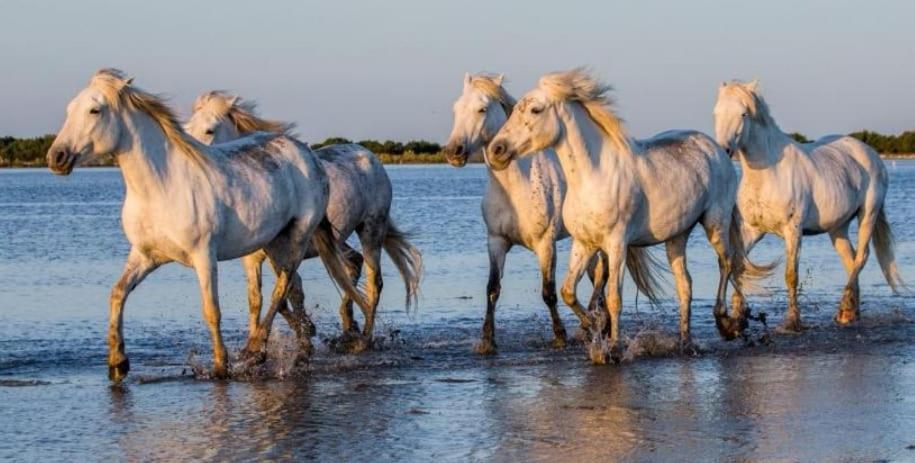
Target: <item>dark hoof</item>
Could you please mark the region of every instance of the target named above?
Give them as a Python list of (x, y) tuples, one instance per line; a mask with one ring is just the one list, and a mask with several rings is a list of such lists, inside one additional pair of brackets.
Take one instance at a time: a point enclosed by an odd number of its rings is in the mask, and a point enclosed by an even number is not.
[(745, 317), (740, 319), (728, 317), (727, 315), (715, 316), (716, 326), (721, 337), (725, 340), (730, 341), (742, 336), (743, 332), (748, 328), (748, 323)]
[(211, 379), (215, 379), (219, 380), (228, 379), (229, 375), (228, 369), (223, 365), (221, 366), (214, 366), (214, 367), (210, 375)]
[(124, 360), (115, 365), (109, 365), (109, 371), (108, 375), (110, 380), (116, 383), (121, 382), (127, 375), (130, 369), (129, 359), (125, 358)]
[(474, 347), (474, 350), (477, 354), (487, 356), (495, 355), (497, 352), (495, 341), (482, 339), (476, 343)]
[(623, 359), (624, 350), (622, 346), (618, 342), (610, 347), (610, 359), (616, 364), (620, 364)]

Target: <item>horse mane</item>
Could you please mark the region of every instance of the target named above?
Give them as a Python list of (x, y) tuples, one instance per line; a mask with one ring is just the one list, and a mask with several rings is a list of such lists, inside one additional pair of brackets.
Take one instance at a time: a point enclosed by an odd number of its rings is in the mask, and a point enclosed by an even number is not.
[(196, 112), (206, 106), (214, 110), (218, 118), (227, 120), (234, 124), (240, 134), (248, 134), (259, 131), (283, 134), (288, 134), (294, 127), (293, 123), (264, 119), (256, 114), (256, 102), (248, 101), (224, 91), (214, 90), (202, 94), (196, 99), (193, 105), (193, 111)]
[(602, 83), (583, 68), (576, 68), (569, 71), (549, 73), (541, 77), (538, 83), (538, 87), (547, 93), (550, 98), (556, 101), (574, 101), (580, 103), (590, 117), (610, 139), (617, 149), (627, 152), (631, 151), (630, 141), (623, 125), (623, 121), (613, 112), (612, 108), (614, 101), (608, 94), (613, 90), (612, 86)]
[(132, 110), (142, 112), (152, 118), (162, 129), (168, 142), (179, 149), (177, 150), (200, 168), (210, 164), (210, 158), (203, 151), (201, 145), (184, 131), (175, 114), (165, 102), (163, 97), (144, 91), (132, 85), (132, 80), (122, 71), (110, 67), (97, 71), (90, 81), (90, 85), (101, 91), (112, 107), (116, 110), (126, 107)]
[(725, 92), (736, 96), (747, 109), (752, 119), (763, 126), (776, 126), (774, 119), (771, 115), (769, 107), (759, 91), (757, 79), (750, 82), (743, 82), (736, 80), (722, 83), (722, 87)]
[(488, 97), (496, 101), (501, 105), (507, 116), (510, 116), (514, 107), (516, 101), (504, 88), (501, 84), (501, 78), (495, 75), (486, 73), (480, 73), (471, 77), (471, 84), (473, 88), (483, 93)]

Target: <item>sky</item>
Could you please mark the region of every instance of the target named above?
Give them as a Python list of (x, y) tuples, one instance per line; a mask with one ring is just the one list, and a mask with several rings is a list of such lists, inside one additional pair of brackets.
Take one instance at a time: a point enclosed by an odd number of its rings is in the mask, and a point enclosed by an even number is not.
[(760, 78), (763, 91), (781, 128), (814, 136), (866, 129), (895, 133), (915, 128), (915, 1), (652, 1), (506, 1), (484, 0), (444, 1), (211, 1), (1, 0), (0, 17), (0, 135), (31, 136), (56, 132), (63, 119), (65, 105), (100, 67), (119, 67), (135, 77), (137, 86), (166, 95), (184, 118), (196, 94), (212, 89), (227, 89), (258, 103), (263, 116), (297, 122), (299, 135), (309, 142), (340, 135), (353, 139), (447, 139), (452, 122), (451, 105), (460, 94), (464, 72), (504, 72), (509, 92), (520, 97), (543, 73), (585, 65), (615, 88), (619, 111), (634, 136), (643, 137), (671, 128), (690, 128), (711, 132), (715, 90), (722, 80)]

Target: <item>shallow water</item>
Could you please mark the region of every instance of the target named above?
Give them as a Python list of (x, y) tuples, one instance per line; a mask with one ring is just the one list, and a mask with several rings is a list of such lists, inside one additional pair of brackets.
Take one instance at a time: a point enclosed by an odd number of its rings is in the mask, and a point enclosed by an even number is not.
[[(723, 342), (716, 336), (710, 313), (717, 272), (713, 253), (699, 232), (691, 239), (689, 261), (695, 283), (694, 332), (703, 353), (684, 357), (669, 349), (676, 338), (676, 308), (671, 296), (657, 308), (636, 300), (627, 285), (622, 329), (629, 341), (628, 360), (619, 366), (590, 366), (580, 343), (558, 351), (549, 347), (551, 329), (541, 300), (534, 255), (518, 248), (510, 253), (497, 320), (499, 355), (482, 359), (471, 352), (483, 314), (487, 261), (478, 204), (487, 178), (483, 167), (389, 167), (395, 190), (394, 217), (424, 253), (426, 269), (420, 312), (410, 317), (403, 312), (403, 285), (387, 258), (379, 330), (384, 342), (381, 350), (356, 356), (333, 353), (322, 343), (306, 372), (277, 379), (217, 382), (194, 378), (192, 369), (209, 363), (209, 341), (200, 316), (196, 283), (192, 271), (173, 265), (157, 271), (132, 294), (125, 313), (125, 335), (133, 371), (126, 384), (111, 388), (106, 377), (107, 294), (122, 266), (127, 247), (118, 223), (123, 184), (117, 170), (81, 170), (65, 179), (41, 170), (0, 170), (0, 459), (245, 459), (253, 457), (394, 460), (681, 460), (763, 460), (840, 461), (915, 460), (915, 401), (909, 393), (915, 385), (915, 305), (910, 298), (892, 296), (873, 260), (862, 274), (862, 323), (840, 330), (831, 323), (845, 274), (826, 236), (805, 237), (802, 254), (802, 311), (809, 329), (801, 335), (781, 335), (757, 322), (751, 326), (753, 343)], [(915, 162), (890, 161), (892, 185), (887, 208), (897, 236), (897, 255), (903, 275), (914, 278)], [(246, 319), (244, 282), (237, 262), (220, 264), (220, 289), (225, 333), (231, 349), (241, 347)], [(335, 337), (337, 294), (318, 263), (309, 261), (301, 271), (320, 338)], [(773, 327), (780, 321), (786, 301), (780, 275), (766, 282), (771, 294), (752, 297), (752, 308), (766, 312)], [(267, 372), (282, 376), (288, 372), (292, 339), (279, 327)], [(754, 260), (764, 261), (781, 255), (781, 241), (767, 237), (754, 252)], [(576, 325), (569, 310), (562, 310), (570, 334)], [(561, 270), (569, 243), (561, 243)]]

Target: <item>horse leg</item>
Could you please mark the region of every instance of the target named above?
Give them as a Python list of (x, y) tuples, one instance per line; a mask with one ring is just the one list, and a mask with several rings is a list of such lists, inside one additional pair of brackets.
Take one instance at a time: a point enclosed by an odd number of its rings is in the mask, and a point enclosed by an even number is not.
[(542, 297), (549, 310), (554, 334), (553, 347), (558, 348), (564, 348), (566, 345), (566, 332), (563, 324), (557, 309), (557, 300), (555, 276), (556, 265), (555, 248), (555, 241), (550, 237), (540, 243), (536, 250), (542, 278)]
[(798, 278), (799, 256), (802, 234), (799, 226), (792, 227), (785, 231), (784, 235), (786, 258), (785, 280), (788, 294), (788, 308), (785, 319), (782, 325), (782, 330), (793, 332), (800, 332), (802, 329), (797, 297), (798, 289)]
[[(355, 287), (361, 276), (362, 268), (364, 260), (361, 254), (353, 249), (345, 241), (340, 243), (340, 247), (343, 251), (346, 259), (346, 270)], [(349, 295), (344, 292), (339, 311), (341, 319), (342, 330), (345, 336), (349, 333), (360, 333), (358, 323), (353, 316), (353, 302)]]
[(675, 279), (679, 303), (680, 316), (679, 321), (680, 347), (683, 352), (692, 346), (690, 329), (692, 286), (692, 281), (686, 263), (686, 248), (689, 235), (689, 230), (665, 243), (668, 261)]
[(123, 310), (126, 299), (136, 286), (150, 273), (160, 266), (162, 262), (156, 262), (149, 256), (141, 252), (136, 248), (132, 248), (120, 277), (111, 290), (109, 305), (109, 324), (108, 335), (109, 353), (108, 357), (109, 379), (115, 382), (120, 382), (129, 372), (129, 360), (126, 354), (123, 336)]
[[(746, 319), (746, 308), (745, 297), (741, 280), (742, 267), (738, 265), (734, 270), (732, 277), (732, 281), (734, 284), (734, 292), (732, 296), (731, 307), (731, 318), (738, 320), (742, 320)], [(765, 234), (761, 231), (741, 221), (740, 226), (740, 232), (746, 256), (751, 250)]]
[[(314, 325), (307, 313), (304, 306), (304, 294), (301, 279), (297, 272), (291, 272), (288, 292), (278, 308), (278, 312), (284, 319), (295, 334), (301, 353), (307, 357), (313, 352), (313, 346), (310, 338), (315, 335), (316, 330)], [(272, 258), (268, 260), (275, 274), (279, 273), (279, 268)], [(249, 336), (249, 342), (251, 337), (259, 335), (256, 326)], [(260, 302), (260, 291), (257, 298)], [(266, 254), (262, 252), (264, 258), (266, 258)]]
[(246, 277), (249, 312), (249, 338), (255, 335), (260, 321), (260, 314), (262, 306), (262, 265), (265, 255), (261, 250), (243, 257), (241, 259), (244, 272)]
[[(609, 240), (604, 244), (603, 249), (608, 265), (606, 303), (606, 308), (610, 323), (609, 336), (607, 340), (609, 349), (609, 358), (617, 364), (622, 358), (622, 347), (620, 337), (620, 318), (622, 306), (622, 280), (627, 250), (625, 245), (622, 241), (618, 240)], [(599, 342), (592, 342), (590, 353), (592, 362), (602, 364), (607, 363), (607, 355)], [(595, 341), (601, 337), (600, 331), (595, 330)]]
[[(704, 225), (707, 237), (718, 257), (719, 277), (719, 283), (716, 295), (716, 301), (713, 311), (719, 335), (726, 340), (732, 340), (741, 335), (748, 325), (745, 309), (742, 307), (733, 309), (732, 317), (728, 317), (726, 304), (728, 280), (731, 280), (732, 268), (733, 245), (730, 241), (729, 229), (730, 225), (728, 213), (723, 221), (714, 222)], [(737, 297), (741, 302), (743, 297), (739, 278), (735, 278), (735, 294), (741, 294)]]
[(512, 245), (508, 240), (500, 236), (490, 235), (487, 243), (490, 265), (489, 279), (487, 285), (487, 307), (480, 341), (475, 347), (476, 352), (483, 355), (490, 355), (496, 353), (496, 344), (494, 339), (495, 323), (494, 317), (496, 306), (501, 290), (501, 281), (506, 255)]
[(193, 257), (193, 264), (198, 278), (203, 306), (203, 315), (211, 337), (213, 357), (213, 366), (212, 377), (217, 378), (223, 378), (227, 376), (227, 353), (221, 335), (220, 324), (221, 316), (218, 299), (218, 274), (215, 250), (211, 245)]
[(607, 263), (601, 251), (598, 251), (589, 262), (587, 270), (589, 278), (592, 283), (593, 289), (591, 299), (588, 306), (588, 310), (593, 313), (596, 310), (603, 310), (604, 304), (604, 293), (606, 288), (607, 276)]
[(841, 325), (846, 325), (858, 319), (860, 310), (859, 287), (858, 279), (860, 272), (864, 267), (869, 256), (870, 242), (875, 227), (879, 209), (873, 207), (868, 210), (860, 212), (858, 216), (858, 237), (857, 250), (851, 270), (848, 274), (848, 279), (838, 311), (834, 320)]
[(383, 231), (363, 229), (360, 233), (366, 278), (366, 288), (365, 292), (368, 308), (364, 314), (364, 323), (361, 343), (356, 347), (356, 351), (362, 351), (372, 346), (374, 324), (383, 284), (380, 262), (384, 236)]
[(562, 299), (566, 303), (579, 319), (581, 328), (586, 333), (594, 324), (590, 315), (580, 303), (577, 298), (577, 286), (581, 279), (589, 262), (598, 250), (584, 244), (580, 241), (573, 238), (572, 247), (570, 252), (568, 272), (567, 273), (560, 291)]

